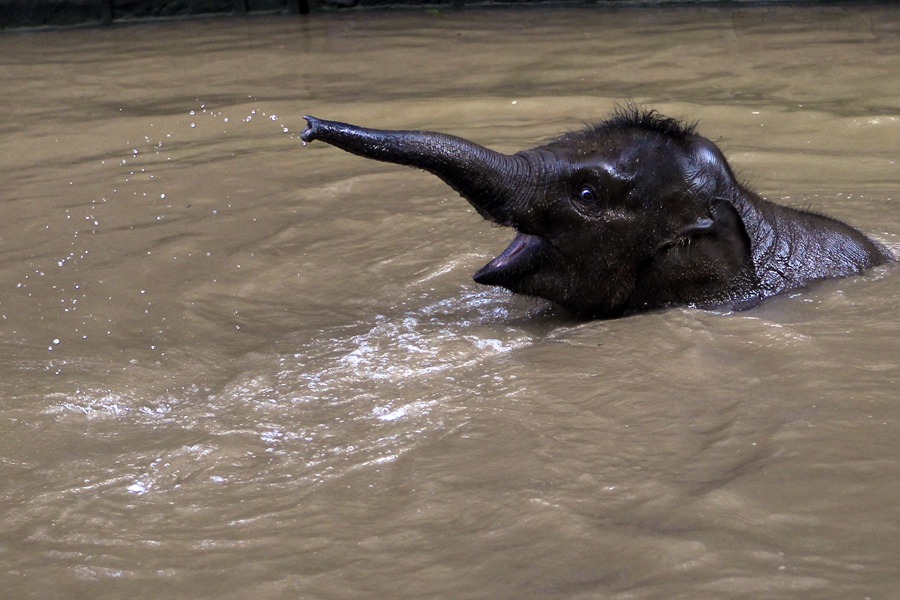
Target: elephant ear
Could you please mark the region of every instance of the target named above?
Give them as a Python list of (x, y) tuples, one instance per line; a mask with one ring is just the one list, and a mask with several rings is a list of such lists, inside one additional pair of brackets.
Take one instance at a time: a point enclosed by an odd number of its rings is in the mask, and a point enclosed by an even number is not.
[(719, 305), (731, 302), (735, 305), (752, 301), (754, 287), (758, 282), (752, 260), (751, 243), (740, 214), (730, 201), (715, 199), (706, 214), (680, 229), (674, 238), (662, 244), (639, 279), (635, 295), (636, 302), (642, 307), (659, 307), (681, 304), (702, 306)]
[(657, 287), (656, 292), (665, 304), (719, 305), (731, 302), (737, 308), (758, 303), (759, 280), (753, 260), (751, 239), (741, 213), (723, 192), (734, 188), (737, 184), (733, 171), (724, 156), (715, 144), (703, 137), (693, 135), (689, 137), (688, 151), (692, 159), (692, 167), (688, 173), (695, 198), (711, 198), (693, 222), (682, 225), (673, 238), (662, 244), (651, 263), (648, 283)]
[(716, 266), (725, 272), (739, 270), (752, 261), (751, 243), (742, 219), (739, 213), (732, 203), (725, 200), (715, 199), (710, 207), (709, 214), (682, 228), (672, 246), (674, 250), (671, 259), (698, 267), (708, 263)]

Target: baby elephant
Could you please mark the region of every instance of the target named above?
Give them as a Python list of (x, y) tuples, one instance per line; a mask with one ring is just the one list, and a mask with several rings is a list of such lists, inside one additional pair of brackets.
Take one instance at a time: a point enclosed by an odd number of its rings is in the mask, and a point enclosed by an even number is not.
[(568, 134), (551, 143), (511, 155), (501, 154), (459, 137), (432, 132), (375, 130), (309, 117), (302, 141), (320, 140), (357, 155), (423, 169), (435, 174), (460, 194), (486, 219), (515, 229), (516, 235), (510, 246), (473, 276), (476, 282), (550, 300), (583, 317), (610, 318), (676, 305), (753, 307), (762, 299), (822, 278), (849, 276), (893, 259), (888, 250), (846, 224), (821, 215), (773, 204), (740, 184), (717, 145), (695, 133), (693, 126), (627, 105), (596, 126)]

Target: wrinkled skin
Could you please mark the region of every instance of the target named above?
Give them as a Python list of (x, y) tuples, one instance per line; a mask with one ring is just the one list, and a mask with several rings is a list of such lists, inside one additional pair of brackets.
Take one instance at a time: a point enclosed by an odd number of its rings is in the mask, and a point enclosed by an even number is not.
[(893, 259), (887, 250), (851, 227), (830, 218), (770, 203), (740, 184), (719, 149), (689, 127), (665, 117), (628, 106), (596, 126), (566, 135), (551, 143), (507, 156), (454, 136), (431, 132), (374, 130), (307, 117), (308, 126), (301, 136), (304, 141), (321, 140), (359, 156), (429, 170), (459, 192), (485, 219), (516, 229), (517, 235), (508, 248), (474, 275), (474, 281), (548, 299), (583, 317), (608, 318), (676, 305), (752, 307), (764, 298), (821, 278), (848, 276)]

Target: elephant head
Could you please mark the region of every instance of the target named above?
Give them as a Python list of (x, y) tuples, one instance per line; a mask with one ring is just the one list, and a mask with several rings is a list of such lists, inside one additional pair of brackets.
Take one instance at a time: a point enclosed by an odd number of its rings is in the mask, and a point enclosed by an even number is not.
[(739, 184), (719, 149), (689, 126), (651, 111), (628, 106), (620, 109), (607, 120), (535, 148), (507, 155), (455, 136), (432, 132), (375, 130), (305, 116), (309, 124), (300, 137), (306, 142), (320, 140), (363, 157), (420, 168), (438, 176), (466, 199), (482, 217), (517, 231), (510, 246), (474, 275), (475, 282), (507, 288), (513, 292), (546, 298), (577, 314), (592, 317), (609, 317), (672, 305), (754, 304), (759, 298), (781, 290), (767, 288), (758, 264), (771, 236), (771, 225), (759, 203), (769, 204)]

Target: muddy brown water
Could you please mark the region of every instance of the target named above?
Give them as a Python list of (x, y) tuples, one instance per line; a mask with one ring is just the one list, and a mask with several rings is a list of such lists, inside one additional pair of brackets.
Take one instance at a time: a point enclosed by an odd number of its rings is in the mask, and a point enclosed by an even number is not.
[(95, 29), (6, 34), (0, 37), (0, 202), (0, 586), (3, 598), (643, 598), (900, 598), (900, 417), (897, 271), (891, 267), (798, 290), (743, 313), (678, 309), (607, 322), (574, 322), (545, 304), (477, 286), (469, 276), (509, 243), (510, 231), (489, 226), (436, 178), (413, 170), (366, 161), (321, 144), (301, 145), (302, 113), (378, 127), (438, 129), (511, 152), (602, 117), (623, 97), (699, 123), (761, 194), (840, 217), (900, 251), (900, 12), (882, 9), (467, 10), (175, 22)]

